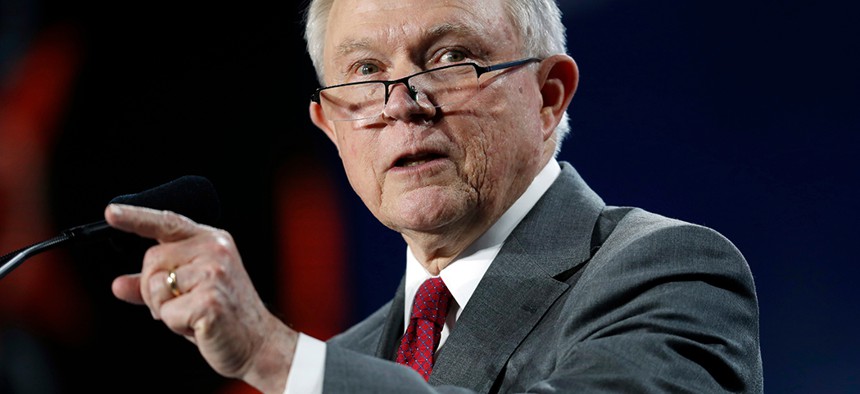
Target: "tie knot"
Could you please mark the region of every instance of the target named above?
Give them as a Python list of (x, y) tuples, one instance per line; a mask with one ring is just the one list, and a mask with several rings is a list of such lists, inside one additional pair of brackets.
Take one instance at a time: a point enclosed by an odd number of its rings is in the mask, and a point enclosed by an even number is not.
[(446, 317), (451, 294), (444, 283), (440, 278), (430, 278), (421, 285), (415, 297), (412, 308), (411, 319), (420, 319), (429, 321), (439, 325), (444, 324)]

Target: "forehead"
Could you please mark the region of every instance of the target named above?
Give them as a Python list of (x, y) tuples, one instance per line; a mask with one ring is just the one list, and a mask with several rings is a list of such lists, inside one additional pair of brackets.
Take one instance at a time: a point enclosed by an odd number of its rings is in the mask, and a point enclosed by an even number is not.
[(329, 59), (356, 50), (389, 51), (408, 50), (442, 37), (466, 37), (479, 46), (482, 42), (500, 47), (510, 47), (514, 40), (513, 27), (503, 5), (505, 0), (335, 0), (329, 18), (326, 35), (325, 58)]

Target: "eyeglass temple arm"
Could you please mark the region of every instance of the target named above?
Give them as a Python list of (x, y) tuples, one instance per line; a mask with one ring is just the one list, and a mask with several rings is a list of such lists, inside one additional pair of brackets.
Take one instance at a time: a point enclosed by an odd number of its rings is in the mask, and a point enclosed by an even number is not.
[(534, 62), (540, 62), (543, 60), (539, 58), (528, 58), (487, 66), (479, 66), (473, 64), (478, 72), (478, 76), (479, 76), (487, 72), (495, 71)]

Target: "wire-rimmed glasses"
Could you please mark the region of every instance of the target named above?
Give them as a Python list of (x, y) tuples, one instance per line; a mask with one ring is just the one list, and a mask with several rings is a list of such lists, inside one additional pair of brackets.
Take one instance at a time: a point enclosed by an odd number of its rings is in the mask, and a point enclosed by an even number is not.
[(381, 115), (389, 99), (391, 85), (404, 84), (413, 100), (423, 103), (428, 103), (437, 108), (448, 107), (465, 102), (471, 98), (478, 92), (480, 86), (479, 77), (485, 73), (514, 67), (534, 62), (541, 62), (539, 58), (525, 58), (519, 60), (487, 66), (482, 66), (472, 63), (459, 63), (422, 71), (399, 79), (389, 81), (383, 80), (353, 82), (318, 88), (311, 96), (311, 100), (320, 104), (327, 118), (333, 121), (350, 121), (370, 119)]

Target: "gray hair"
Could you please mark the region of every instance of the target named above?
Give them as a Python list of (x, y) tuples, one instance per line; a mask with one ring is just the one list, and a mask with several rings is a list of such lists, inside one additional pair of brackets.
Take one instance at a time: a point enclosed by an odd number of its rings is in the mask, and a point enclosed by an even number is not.
[[(555, 0), (506, 0), (506, 9), (515, 27), (519, 32), (522, 39), (524, 56), (543, 58), (556, 54), (567, 52), (566, 43), (566, 30), (562, 20), (561, 12)], [(324, 84), (323, 54), (327, 22), (334, 0), (311, 0), (305, 12), (305, 38), (308, 51), (320, 83)], [(559, 151), (562, 142), (569, 132), (570, 128), (568, 115), (566, 111), (555, 131), (556, 141), (556, 155)]]

